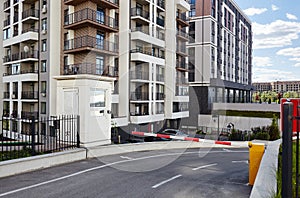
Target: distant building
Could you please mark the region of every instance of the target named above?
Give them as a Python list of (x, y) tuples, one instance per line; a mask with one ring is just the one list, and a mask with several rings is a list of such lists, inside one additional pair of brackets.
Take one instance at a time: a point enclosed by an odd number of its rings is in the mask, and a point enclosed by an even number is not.
[(194, 107), (190, 111), (190, 117), (200, 114), (210, 114), (211, 110), (212, 104), (217, 102), (226, 103), (230, 103), (251, 102), (251, 92), (253, 88), (251, 84), (252, 76), (252, 28), (250, 19), (246, 16), (233, 0), (193, 0), (189, 2), (191, 4), (189, 33), (190, 37), (190, 41), (188, 45), (189, 55), (189, 71), (190, 93), (190, 106)]
[(277, 81), (273, 82), (259, 82), (253, 83), (254, 88), (255, 86), (256, 91), (260, 92), (267, 91), (272, 91), (280, 93), (282, 93), (290, 91), (300, 92), (300, 81)]

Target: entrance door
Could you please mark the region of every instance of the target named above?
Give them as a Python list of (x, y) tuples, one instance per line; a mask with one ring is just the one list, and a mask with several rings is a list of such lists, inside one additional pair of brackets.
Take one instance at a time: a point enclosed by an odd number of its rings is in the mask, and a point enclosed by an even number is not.
[(79, 108), (78, 89), (64, 89), (64, 105), (63, 114), (66, 115), (79, 115)]

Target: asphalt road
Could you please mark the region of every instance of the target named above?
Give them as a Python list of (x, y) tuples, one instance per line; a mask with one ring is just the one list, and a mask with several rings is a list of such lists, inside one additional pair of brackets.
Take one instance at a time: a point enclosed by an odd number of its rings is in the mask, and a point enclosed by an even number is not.
[(251, 189), (247, 184), (248, 180), (248, 149), (206, 149), (202, 148), (200, 149), (152, 151), (144, 152), (138, 152), (109, 156), (87, 160), (14, 176), (0, 179), (0, 197), (7, 197), (40, 198), (44, 197), (55, 198), (79, 198), (86, 197), (113, 198), (117, 197), (128, 198), (150, 198), (154, 197), (171, 198), (196, 198), (207, 197), (211, 198), (240, 197), (249, 197)]

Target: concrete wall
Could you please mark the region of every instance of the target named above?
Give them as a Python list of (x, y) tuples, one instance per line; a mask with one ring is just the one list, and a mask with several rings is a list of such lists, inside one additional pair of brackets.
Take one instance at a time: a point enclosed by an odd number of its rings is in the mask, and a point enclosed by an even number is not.
[[(273, 119), (269, 118), (265, 118), (245, 117), (241, 117), (225, 116), (221, 116), (220, 114), (219, 119), (219, 127), (222, 128), (227, 128), (228, 123), (233, 123), (235, 129), (244, 130), (251, 130), (251, 128), (255, 127), (271, 125)], [(218, 128), (218, 117), (214, 118), (210, 115), (200, 115), (199, 114), (198, 119), (199, 126), (205, 126), (209, 127)], [(280, 123), (279, 120), (278, 123)]]

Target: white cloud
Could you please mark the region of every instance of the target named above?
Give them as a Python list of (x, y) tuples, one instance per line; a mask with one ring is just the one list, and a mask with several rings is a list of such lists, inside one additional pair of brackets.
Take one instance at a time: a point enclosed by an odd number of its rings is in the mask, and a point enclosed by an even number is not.
[(282, 47), (290, 45), (292, 45), (292, 41), (295, 40), (299, 39), (300, 29), (300, 23), (296, 22), (285, 21), (279, 20), (275, 20), (277, 21), (274, 21), (269, 24), (260, 24), (255, 22), (252, 24), (253, 30), (253, 48), (256, 49), (261, 49), (278, 47)]
[(294, 15), (289, 13), (286, 13), (286, 17), (291, 20), (297, 20), (298, 19), (297, 16)]
[(271, 61), (270, 57), (253, 57), (253, 66), (260, 67), (272, 66), (273, 65)]
[(293, 57), (288, 60), (292, 61), (294, 61), (297, 63), (293, 65), (296, 67), (300, 67), (300, 47), (295, 47), (297, 48), (288, 48), (282, 49), (276, 52), (278, 53), (275, 54), (289, 57)]
[(267, 11), (267, 8), (257, 8), (251, 7), (253, 8), (249, 8), (245, 10), (244, 9), (244, 13), (249, 16), (258, 15), (263, 13)]
[(299, 80), (295, 74), (291, 71), (284, 71), (275, 69), (263, 68), (255, 68), (254, 66), (253, 71), (253, 82), (267, 82), (279, 80), (285, 81), (286, 80)]
[(276, 6), (277, 5), (272, 4), (272, 10), (275, 11), (280, 9)]
[(276, 52), (278, 53), (275, 54), (285, 56), (299, 57), (300, 59), (300, 47), (295, 47), (297, 48), (288, 48), (282, 49)]

